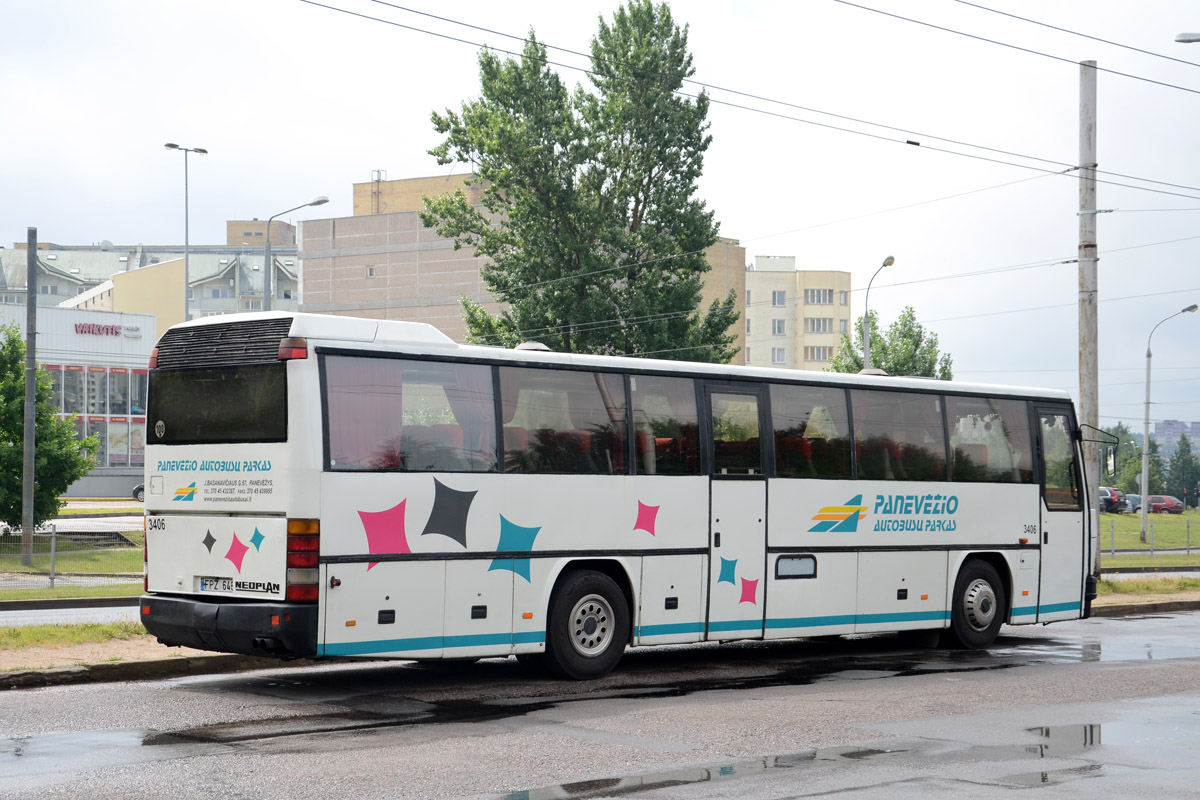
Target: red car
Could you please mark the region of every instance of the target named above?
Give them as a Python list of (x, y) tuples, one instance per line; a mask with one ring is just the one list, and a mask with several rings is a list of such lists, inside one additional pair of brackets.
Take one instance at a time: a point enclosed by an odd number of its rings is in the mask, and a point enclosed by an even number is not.
[(1154, 495), (1149, 496), (1149, 507), (1148, 509), (1150, 513), (1165, 513), (1182, 514), (1184, 510), (1184, 505), (1180, 500), (1172, 496)]

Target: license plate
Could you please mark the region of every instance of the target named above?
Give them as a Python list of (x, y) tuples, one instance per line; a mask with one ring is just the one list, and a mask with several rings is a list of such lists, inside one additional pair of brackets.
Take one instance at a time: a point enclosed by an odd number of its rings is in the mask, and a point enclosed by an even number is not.
[(234, 592), (233, 580), (227, 578), (205, 577), (198, 578), (199, 590), (203, 592)]

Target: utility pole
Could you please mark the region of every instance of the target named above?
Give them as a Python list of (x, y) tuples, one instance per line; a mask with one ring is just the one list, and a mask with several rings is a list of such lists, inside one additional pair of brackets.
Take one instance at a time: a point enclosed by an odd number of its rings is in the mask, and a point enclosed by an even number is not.
[(30, 226), (27, 230), (26, 339), (25, 389), (23, 446), (22, 515), (22, 565), (28, 567), (33, 565), (34, 494), (35, 478), (36, 360), (37, 257), (37, 229)]
[[(1098, 353), (1096, 206), (1096, 125), (1097, 81), (1096, 60), (1080, 61), (1079, 191), (1078, 318), (1080, 405), (1081, 423), (1099, 429), (1098, 401)], [(1099, 494), (1099, 459), (1096, 443), (1085, 439), (1083, 443), (1084, 477), (1092, 511), (1096, 513)], [(1096, 549), (1093, 572), (1098, 575), (1100, 555)]]

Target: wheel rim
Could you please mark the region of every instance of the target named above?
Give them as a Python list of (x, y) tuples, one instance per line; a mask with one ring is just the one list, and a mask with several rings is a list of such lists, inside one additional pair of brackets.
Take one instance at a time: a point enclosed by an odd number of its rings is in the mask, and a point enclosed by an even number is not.
[(614, 614), (612, 607), (606, 598), (597, 594), (589, 594), (579, 600), (573, 608), (569, 619), (570, 631), (570, 639), (574, 650), (579, 654), (586, 657), (594, 657), (604, 652), (611, 644)]
[(997, 611), (997, 598), (993, 588), (989, 582), (981, 578), (976, 578), (968, 586), (964, 595), (964, 608), (966, 621), (973, 630), (980, 631), (987, 630), (995, 619)]

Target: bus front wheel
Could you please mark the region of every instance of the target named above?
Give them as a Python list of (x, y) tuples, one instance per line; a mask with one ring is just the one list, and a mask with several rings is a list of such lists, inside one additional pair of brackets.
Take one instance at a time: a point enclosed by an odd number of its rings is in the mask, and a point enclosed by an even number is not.
[(1005, 618), (1007, 606), (1004, 586), (995, 568), (989, 563), (979, 560), (969, 560), (962, 567), (956, 581), (952, 601), (950, 635), (951, 643), (966, 649), (979, 649), (992, 645)]
[(629, 612), (625, 596), (614, 580), (602, 573), (591, 571), (575, 571), (566, 575), (551, 601), (548, 619), (546, 665), (551, 672), (561, 677), (579, 680), (598, 678), (610, 672), (622, 657), (629, 635)]

